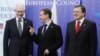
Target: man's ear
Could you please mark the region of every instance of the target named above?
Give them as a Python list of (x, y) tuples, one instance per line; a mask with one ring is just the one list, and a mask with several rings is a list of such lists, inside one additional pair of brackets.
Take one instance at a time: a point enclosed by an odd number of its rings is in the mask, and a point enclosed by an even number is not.
[(46, 16), (47, 17), (49, 18), (49, 15), (47, 13)]
[(83, 13), (84, 17), (86, 13)]

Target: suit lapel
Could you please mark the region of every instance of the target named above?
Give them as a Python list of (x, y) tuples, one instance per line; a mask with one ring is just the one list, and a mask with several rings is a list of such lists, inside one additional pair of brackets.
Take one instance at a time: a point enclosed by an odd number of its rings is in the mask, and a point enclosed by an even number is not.
[(41, 35), (43, 36), (42, 32), (43, 26), (41, 26), (40, 31)]
[(71, 29), (73, 33), (74, 37), (76, 34), (75, 27), (75, 23), (77, 22), (73, 21), (72, 24)]
[(20, 35), (18, 31), (17, 25), (16, 18), (14, 18), (13, 24), (16, 34), (18, 34), (19, 37)]
[[(53, 29), (53, 24), (55, 23), (51, 22), (47, 30), (46, 31), (45, 36), (44, 34), (44, 37), (42, 33), (43, 38), (45, 38), (45, 37), (49, 32), (52, 27)], [(42, 32), (43, 27), (42, 25), (41, 34)]]
[(78, 33), (77, 33), (78, 35), (80, 31), (81, 33), (81, 29), (82, 31), (86, 26), (86, 21), (85, 19), (79, 29)]
[(42, 40), (44, 37), (42, 33), (43, 26), (42, 25), (38, 31), (39, 31), (39, 37), (40, 35)]
[(52, 27), (53, 29), (53, 24), (54, 24), (52, 21), (48, 28), (46, 32), (46, 35), (50, 30)]
[(23, 24), (23, 29), (22, 36), (23, 34), (26, 30), (26, 28), (27, 30), (29, 26), (28, 25), (27, 19), (26, 21), (24, 17), (24, 23), (23, 21), (24, 26)]
[(26, 19), (24, 17), (23, 25), (24, 23), (23, 28), (22, 35), (20, 36), (19, 32), (17, 27), (16, 18), (14, 18), (13, 23), (14, 28), (16, 33), (17, 33), (19, 37), (22, 37), (23, 33), (27, 30), (25, 29), (28, 29), (29, 25), (28, 27), (28, 23)]

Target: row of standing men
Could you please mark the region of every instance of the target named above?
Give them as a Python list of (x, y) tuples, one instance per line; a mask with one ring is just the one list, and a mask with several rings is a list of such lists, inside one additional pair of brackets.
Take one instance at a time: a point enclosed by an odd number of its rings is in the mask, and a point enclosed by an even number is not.
[[(4, 56), (32, 56), (33, 52), (33, 40), (38, 46), (38, 50), (37, 55), (40, 56), (58, 56), (57, 51), (63, 44), (63, 40), (61, 28), (59, 25), (54, 24), (52, 20), (51, 21), (52, 13), (49, 8), (48, 10), (47, 8), (41, 10), (40, 13), (39, 18), (40, 16), (40, 20), (43, 25), (39, 27), (38, 32), (39, 33), (35, 34), (32, 22), (33, 21), (29, 20), (28, 19), (23, 17), (24, 13), (25, 10), (23, 5), (18, 4), (15, 9), (16, 17), (11, 19), (6, 22), (6, 24), (4, 34), (3, 47), (4, 45), (3, 51), (4, 49)], [(86, 12), (86, 10), (84, 6), (82, 5), (76, 5), (73, 10), (73, 13), (75, 20), (68, 23), (67, 26), (66, 37), (65, 41), (66, 41), (65, 43), (64, 56), (96, 56), (97, 44), (97, 35), (96, 26), (95, 22), (88, 20), (85, 18)]]

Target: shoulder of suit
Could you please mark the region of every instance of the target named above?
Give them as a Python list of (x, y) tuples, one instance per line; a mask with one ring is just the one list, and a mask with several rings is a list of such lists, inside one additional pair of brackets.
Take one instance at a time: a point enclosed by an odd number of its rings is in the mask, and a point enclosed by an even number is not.
[(95, 22), (91, 20), (87, 19), (85, 19), (86, 22), (90, 24), (95, 24)]
[(54, 24), (54, 22), (51, 26), (51, 28), (57, 28), (55, 29), (60, 28), (61, 28), (60, 25)]
[(13, 18), (6, 21), (7, 22), (11, 22), (15, 20), (15, 18)]
[(40, 29), (44, 26), (43, 25), (38, 28), (39, 29)]
[(67, 25), (73, 24), (75, 21), (75, 20), (68, 22)]
[(59, 25), (55, 24), (53, 24), (53, 26), (60, 27)]
[[(59, 25), (52, 23), (51, 23), (50, 27), (53, 28), (61, 28), (60, 25)], [(40, 29), (44, 26), (43, 25), (38, 28)]]
[(30, 19), (26, 18), (23, 19), (26, 21), (32, 22)]
[[(14, 18), (10, 19), (5, 22), (12, 22), (16, 19)], [(28, 22), (33, 22), (27, 18), (24, 18), (24, 20)]]
[[(88, 23), (96, 23), (93, 21), (88, 19), (84, 19), (84, 21), (86, 21)], [(67, 25), (72, 24), (76, 21), (74, 20), (72, 21), (67, 23)]]

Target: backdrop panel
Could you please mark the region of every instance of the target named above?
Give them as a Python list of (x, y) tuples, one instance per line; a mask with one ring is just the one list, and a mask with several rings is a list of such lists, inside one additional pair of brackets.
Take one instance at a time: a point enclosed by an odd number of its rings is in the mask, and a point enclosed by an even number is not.
[[(73, 14), (73, 9), (74, 5), (82, 3), (80, 4), (83, 4), (85, 6), (87, 11), (86, 18), (91, 20), (95, 21), (97, 25), (98, 37), (98, 43), (97, 56), (100, 56), (100, 23), (99, 25), (100, 19), (100, 15), (99, 11), (100, 13), (100, 8), (99, 3), (100, 5), (100, 0), (90, 0), (92, 1), (88, 0), (56, 0), (56, 16), (57, 15), (56, 19), (57, 17), (57, 24), (61, 26), (62, 30), (64, 43), (65, 45), (65, 41), (66, 27), (67, 23), (73, 20), (73, 16), (72, 12)], [(55, 0), (27, 0), (26, 3), (27, 4), (26, 9), (26, 17), (30, 18), (33, 22), (33, 24), (36, 34), (38, 29), (38, 28), (41, 24), (40, 20), (39, 19), (39, 11), (44, 8), (48, 8), (52, 10), (53, 6), (53, 1)], [(34, 45), (34, 50), (33, 48), (34, 52), (34, 55), (36, 56), (37, 45), (35, 43)], [(61, 55), (58, 56), (64, 56), (64, 45), (63, 45), (61, 49)], [(53, 14), (54, 12), (55, 14), (54, 10), (55, 11), (54, 9)]]

